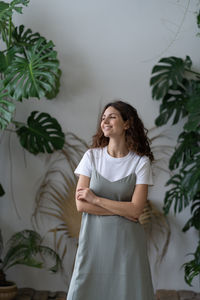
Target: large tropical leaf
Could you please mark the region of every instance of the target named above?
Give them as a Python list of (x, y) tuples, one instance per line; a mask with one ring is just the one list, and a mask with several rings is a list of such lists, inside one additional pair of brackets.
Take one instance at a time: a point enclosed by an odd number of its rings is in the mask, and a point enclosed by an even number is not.
[(177, 211), (180, 212), (186, 207), (189, 205), (191, 199), (188, 196), (188, 191), (186, 187), (184, 186), (183, 181), (186, 175), (186, 172), (181, 170), (179, 174), (172, 175), (174, 176), (167, 181), (166, 185), (172, 185), (172, 186), (169, 191), (166, 192), (164, 200), (164, 204), (163, 209), (165, 214), (169, 214), (168, 213), (173, 203), (174, 205), (174, 212), (176, 213)]
[(21, 145), (30, 152), (34, 154), (37, 154), (41, 152), (44, 153), (44, 152), (51, 153), (55, 150), (62, 149), (64, 142), (64, 134), (62, 131), (61, 127), (55, 118), (52, 118), (49, 114), (45, 113), (38, 113), (37, 111), (33, 111), (29, 117), (27, 121), (27, 126), (22, 126), (17, 129), (17, 133), (20, 139)]
[(53, 50), (54, 45), (51, 41), (47, 43), (44, 38), (40, 38), (32, 47), (26, 49), (24, 48), (26, 55), (24, 58), (22, 55), (15, 55), (15, 56), (11, 64), (7, 69), (5, 73), (5, 78), (4, 83), (6, 87), (10, 92), (13, 97), (17, 100), (21, 100), (24, 98), (35, 97), (40, 98), (44, 96), (48, 91), (48, 93), (52, 92), (55, 88), (56, 84), (57, 76), (59, 76), (59, 63), (56, 58), (57, 52)]
[(199, 148), (200, 134), (199, 134), (196, 132), (183, 132), (179, 135), (178, 140), (178, 145), (175, 150), (175, 151), (171, 157), (170, 159), (169, 166), (170, 170), (172, 170), (177, 169), (181, 162), (182, 163), (186, 163), (186, 161), (190, 161), (194, 158), (193, 157), (194, 154), (199, 152)]
[(10, 93), (6, 92), (4, 88), (1, 88), (0, 91), (0, 129), (4, 129), (8, 126), (12, 119), (13, 114), (15, 110), (15, 105), (7, 98), (9, 94)]
[(181, 118), (185, 117), (188, 113), (185, 107), (187, 102), (187, 96), (182, 85), (178, 85), (175, 90), (171, 87), (168, 93), (164, 96), (162, 100), (162, 104), (160, 106), (160, 115), (156, 118), (155, 123), (157, 126), (161, 126), (167, 123), (173, 115), (173, 119), (172, 123), (173, 125), (177, 123)]
[(192, 64), (192, 62), (189, 56), (186, 56), (186, 59), (184, 60), (180, 58), (172, 56), (173, 57), (162, 58), (158, 63), (158, 65), (154, 66), (152, 72), (152, 76), (150, 81), (150, 85), (153, 87), (152, 91), (152, 95), (154, 99), (158, 100), (164, 97), (168, 92), (170, 88), (176, 89), (178, 86), (178, 84), (181, 84), (185, 72), (185, 68), (190, 68)]

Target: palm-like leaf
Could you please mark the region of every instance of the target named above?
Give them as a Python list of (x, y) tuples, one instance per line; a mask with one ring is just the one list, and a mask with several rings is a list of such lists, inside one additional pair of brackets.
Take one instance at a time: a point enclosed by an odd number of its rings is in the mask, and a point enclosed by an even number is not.
[(30, 230), (24, 230), (13, 235), (8, 242), (9, 247), (7, 252), (3, 260), (2, 269), (6, 270), (11, 267), (17, 264), (21, 264), (34, 267), (41, 268), (44, 266), (44, 262), (35, 257), (39, 254), (46, 256), (47, 255), (51, 257), (52, 259), (56, 261), (56, 264), (48, 270), (54, 271), (58, 271), (57, 270), (61, 265), (61, 261), (57, 253), (49, 247), (42, 245), (42, 239), (38, 233), (34, 231)]
[(55, 89), (57, 77), (59, 76), (59, 63), (56, 57), (58, 52), (51, 50), (54, 46), (52, 42), (46, 42), (45, 38), (40, 38), (33, 46), (27, 49), (24, 48), (26, 56), (25, 57), (17, 55), (16, 54), (12, 62), (7, 69), (5, 73), (5, 78), (4, 83), (6, 87), (14, 98), (18, 100), (22, 100), (24, 98), (35, 97), (40, 98), (44, 96), (47, 92), (49, 93)]
[(40, 152), (44, 153), (45, 152), (51, 153), (55, 150), (62, 149), (64, 142), (64, 134), (59, 124), (56, 119), (51, 117), (48, 113), (38, 113), (37, 111), (33, 111), (29, 117), (27, 121), (27, 126), (21, 126), (17, 131), (18, 137), (19, 135), (21, 145), (30, 152), (34, 154), (38, 154)]
[(12, 119), (13, 114), (15, 110), (15, 105), (11, 101), (7, 100), (7, 98), (9, 95), (9, 93), (4, 90), (6, 89), (2, 88), (0, 90), (0, 129), (4, 129), (8, 126)]
[(36, 207), (33, 216), (36, 223), (38, 226), (38, 218), (39, 214), (50, 216), (57, 221), (57, 225), (49, 229), (49, 232), (54, 233), (55, 248), (62, 252), (62, 256), (63, 258), (66, 252), (65, 240), (66, 236), (70, 237), (78, 237), (80, 228), (81, 218), (81, 214), (77, 212), (75, 201), (75, 192), (77, 180), (73, 173), (72, 173), (80, 160), (81, 157), (87, 148), (86, 143), (72, 133), (67, 133), (65, 144), (61, 151), (53, 154), (48, 159), (49, 166), (46, 173), (44, 174), (44, 178), (38, 190), (36, 200)]
[(192, 64), (191, 60), (189, 56), (187, 56), (185, 60), (175, 57), (171, 56), (173, 57), (162, 58), (158, 63), (158, 65), (154, 66), (154, 67), (152, 71), (152, 75), (153, 75), (150, 81), (150, 85), (153, 86), (152, 93), (153, 98), (157, 100), (158, 100), (164, 97), (168, 92), (170, 88), (176, 89), (178, 85), (182, 83), (184, 72), (185, 74), (185, 68), (190, 68)]

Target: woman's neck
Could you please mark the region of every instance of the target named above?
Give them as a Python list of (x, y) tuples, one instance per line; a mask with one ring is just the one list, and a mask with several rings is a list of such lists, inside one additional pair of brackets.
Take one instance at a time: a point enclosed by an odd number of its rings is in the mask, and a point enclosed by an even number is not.
[(108, 154), (114, 157), (118, 158), (126, 156), (129, 152), (128, 148), (125, 142), (126, 141), (118, 141), (110, 139), (109, 143), (107, 147)]

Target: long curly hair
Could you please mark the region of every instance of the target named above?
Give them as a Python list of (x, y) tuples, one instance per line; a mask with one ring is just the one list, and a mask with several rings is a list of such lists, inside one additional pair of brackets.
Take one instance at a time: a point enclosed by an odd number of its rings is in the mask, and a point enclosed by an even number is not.
[(123, 120), (129, 122), (129, 128), (126, 130), (125, 135), (126, 142), (128, 149), (132, 151), (141, 156), (147, 155), (151, 161), (155, 160), (153, 154), (150, 148), (150, 141), (147, 136), (148, 130), (144, 126), (143, 122), (139, 117), (137, 111), (134, 107), (127, 103), (122, 101), (114, 101), (107, 104), (104, 108), (101, 115), (96, 134), (92, 137), (92, 144), (89, 148), (102, 148), (108, 145), (109, 141), (109, 137), (105, 137), (101, 128), (101, 123), (102, 117), (106, 109), (111, 106), (115, 108), (120, 114)]

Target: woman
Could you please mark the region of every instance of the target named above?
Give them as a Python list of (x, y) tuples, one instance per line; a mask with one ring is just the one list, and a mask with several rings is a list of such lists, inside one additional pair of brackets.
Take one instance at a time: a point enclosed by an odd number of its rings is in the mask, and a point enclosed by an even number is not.
[(106, 105), (103, 110), (98, 130), (94, 136), (92, 146), (84, 155), (75, 171), (79, 178), (76, 191), (76, 200), (77, 210), (83, 213), (78, 247), (74, 269), (68, 293), (67, 300), (154, 300), (154, 296), (151, 275), (147, 253), (145, 232), (138, 220), (144, 208), (147, 198), (148, 186), (153, 184), (150, 164), (153, 158), (144, 126), (137, 113), (136, 109), (127, 103), (120, 101), (116, 101)]

